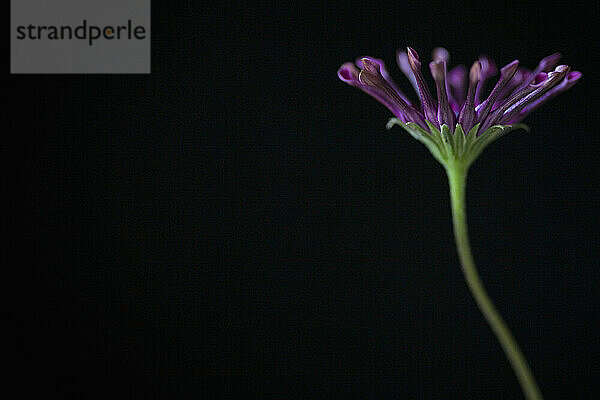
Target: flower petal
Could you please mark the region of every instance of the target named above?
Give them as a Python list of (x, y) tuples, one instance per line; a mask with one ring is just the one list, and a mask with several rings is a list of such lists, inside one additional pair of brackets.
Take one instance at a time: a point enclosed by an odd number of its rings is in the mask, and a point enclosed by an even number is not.
[(382, 95), (387, 100), (388, 106), (393, 113), (401, 119), (414, 122), (420, 124), (424, 124), (422, 117), (415, 108), (406, 103), (398, 93), (382, 75), (380, 65), (374, 58), (365, 57), (361, 59), (363, 67), (359, 74), (358, 79), (360, 83), (371, 90)]
[(478, 116), (478, 121), (484, 121), (488, 115), (491, 109), (494, 104), (496, 99), (502, 90), (515, 74), (517, 70), (519, 63), (518, 59), (514, 61), (503, 67), (501, 70), (500, 78), (486, 100), (477, 107), (476, 109)]
[(566, 76), (569, 71), (570, 67), (564, 65), (560, 65), (553, 71), (548, 73), (548, 77), (541, 86), (517, 102), (512, 106), (506, 110), (500, 118), (498, 122), (503, 124), (513, 120), (524, 108), (538, 99), (556, 85)]
[(531, 83), (524, 88), (517, 90), (510, 96), (499, 106), (490, 113), (484, 121), (482, 121), (480, 127), (482, 133), (491, 126), (498, 123), (505, 111), (535, 90), (542, 87), (548, 79), (548, 75), (542, 72), (536, 75)]
[(477, 86), (477, 90), (475, 96), (475, 105), (479, 105), (482, 96), (485, 89), (485, 85), (487, 80), (492, 77), (496, 75), (498, 71), (496, 66), (492, 59), (485, 55), (481, 55), (479, 59), (481, 66), (481, 78)]
[(482, 69), (480, 61), (476, 61), (472, 66), (469, 73), (469, 85), (466, 100), (459, 114), (458, 121), (462, 125), (464, 132), (469, 132), (475, 124), (476, 115), (475, 110), (475, 97), (477, 88), (481, 78), (481, 71)]
[(433, 49), (432, 53), (432, 57), (433, 61), (445, 61), (447, 65), (448, 64), (450, 60), (450, 55), (447, 49), (446, 49), (442, 47), (437, 47)]
[(407, 52), (409, 64), (416, 80), (421, 101), (422, 109), (426, 119), (434, 123), (437, 119), (437, 107), (426, 84), (421, 71), (421, 63), (419, 62), (418, 53), (410, 47), (408, 47)]
[(384, 105), (396, 116), (400, 119), (406, 121), (406, 116), (399, 111), (397, 107), (389, 96), (380, 90), (366, 85), (359, 81), (359, 76), (360, 72), (353, 63), (348, 62), (345, 63), (339, 68), (337, 73), (340, 80), (352, 86), (357, 87), (377, 100)]
[(496, 102), (497, 103), (507, 98), (517, 90), (517, 88), (522, 87), (525, 81), (531, 82), (533, 80), (532, 71), (529, 70), (520, 66), (511, 80), (507, 84), (497, 97)]
[(419, 97), (419, 91), (416, 79), (410, 67), (406, 51), (398, 50), (396, 59), (398, 66), (400, 69), (410, 82), (416, 93)]
[[(394, 89), (402, 98), (407, 104), (412, 104), (408, 98), (398, 87), (398, 86), (388, 72), (383, 61), (384, 60), (369, 57), (365, 57), (375, 61), (379, 66), (380, 72), (383, 77)], [(363, 68), (362, 57), (355, 61), (356, 66), (362, 69)]]
[(524, 81), (520, 88), (521, 89), (525, 87), (532, 82), (536, 75), (542, 72), (550, 72), (557, 65), (559, 61), (562, 56), (560, 52), (557, 52), (545, 57), (539, 62), (537, 66), (532, 73), (528, 80)]
[(448, 84), (451, 98), (453, 99), (456, 104), (455, 112), (459, 111), (461, 105), (464, 103), (466, 94), (466, 82), (467, 70), (465, 66), (461, 64), (451, 69), (447, 74), (446, 80)]
[(525, 118), (527, 115), (538, 108), (549, 100), (555, 97), (559, 94), (564, 92), (574, 86), (582, 76), (582, 73), (578, 71), (572, 71), (568, 72), (564, 79), (557, 85), (551, 89), (539, 98), (523, 109), (515, 119), (514, 122), (518, 122)]
[(437, 118), (438, 123), (441, 125), (446, 124), (452, 132), (456, 124), (456, 117), (449, 104), (446, 86), (446, 62), (442, 60), (440, 61), (432, 61), (429, 65), (430, 70), (436, 84), (437, 96), (438, 101)]

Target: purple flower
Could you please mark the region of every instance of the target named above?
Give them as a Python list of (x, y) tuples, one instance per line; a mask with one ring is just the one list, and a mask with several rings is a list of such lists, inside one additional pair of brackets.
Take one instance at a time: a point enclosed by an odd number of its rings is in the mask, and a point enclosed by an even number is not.
[(436, 89), (433, 95), (425, 81), (419, 56), (415, 50), (408, 46), (406, 53), (400, 50), (397, 54), (397, 61), (400, 68), (410, 81), (418, 96), (419, 102), (411, 101), (394, 83), (381, 60), (370, 57), (363, 57), (354, 64), (344, 63), (337, 72), (341, 80), (366, 92), (388, 108), (399, 120), (405, 123), (413, 122), (425, 130), (430, 130), (430, 124), (436, 127), (448, 126), (452, 132), (459, 123), (466, 134), (479, 123), (478, 136), (494, 125), (509, 125), (520, 122), (531, 112), (550, 99), (570, 88), (582, 77), (581, 72), (571, 71), (569, 66), (557, 65), (561, 54), (556, 53), (544, 58), (532, 72), (519, 66), (519, 61), (515, 60), (500, 69), (500, 78), (484, 98), (486, 82), (498, 73), (498, 68), (488, 56), (481, 56), (468, 71), (464, 65), (459, 65), (447, 71), (447, 67), (450, 57), (448, 51), (442, 48), (434, 49), (429, 69), (435, 82)]

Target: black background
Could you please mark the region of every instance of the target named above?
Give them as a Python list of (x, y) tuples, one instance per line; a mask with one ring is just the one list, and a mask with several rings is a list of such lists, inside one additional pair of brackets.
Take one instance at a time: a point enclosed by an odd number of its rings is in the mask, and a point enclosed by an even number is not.
[(521, 399), (520, 388), (500, 348), (469, 295), (454, 250), (445, 173), (421, 145), (399, 129), (384, 130), (390, 113), (375, 101), (340, 82), (335, 73), (341, 63), (366, 54), (383, 58), (405, 89), (409, 87), (393, 65), (395, 49), (411, 44), (425, 59), (433, 47), (443, 45), (453, 54), (451, 64), (472, 62), (482, 51), (503, 65), (517, 58), (532, 69), (540, 58), (556, 51), (585, 76), (576, 86), (526, 119), (532, 133), (515, 132), (487, 149), (471, 170), (468, 189), (469, 219), (473, 247), (484, 281), (523, 349), (547, 399), (595, 399), (592, 386), (599, 378), (599, 190), (598, 47), (592, 30), (600, 17), (597, 2), (574, 2), (553, 8), (549, 4), (404, 2), (279, 6), (265, 2), (154, 2), (152, 12), (152, 75), (9, 75), (8, 130), (5, 135), (7, 194), (11, 204), (8, 223), (12, 230), (4, 268), (9, 384), (22, 392), (18, 398), (59, 393), (61, 398), (204, 399), (220, 398)]

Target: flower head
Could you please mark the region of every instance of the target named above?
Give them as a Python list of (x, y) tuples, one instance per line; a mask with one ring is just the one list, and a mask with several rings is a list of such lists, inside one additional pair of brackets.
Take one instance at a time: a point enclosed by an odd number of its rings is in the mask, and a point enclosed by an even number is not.
[[(522, 67), (516, 59), (500, 69), (500, 75), (495, 85), (484, 98), (486, 82), (498, 73), (498, 68), (488, 56), (482, 56), (468, 69), (463, 64), (447, 70), (450, 56), (447, 50), (440, 48), (433, 49), (432, 60), (428, 65), (435, 84), (435, 92), (431, 92), (425, 80), (419, 54), (409, 46), (406, 52), (400, 50), (397, 54), (398, 66), (407, 77), (418, 95), (419, 101), (414, 103), (396, 85), (385, 68), (383, 61), (370, 57), (363, 57), (354, 64), (349, 62), (342, 65), (337, 73), (341, 80), (366, 92), (388, 108), (395, 116), (387, 126), (399, 124), (427, 146), (441, 162), (451, 156), (455, 159), (462, 156), (472, 162), (484, 147), (495, 138), (517, 128), (526, 128), (521, 122), (528, 114), (550, 99), (573, 86), (582, 76), (581, 72), (573, 71), (566, 65), (557, 65), (561, 55), (556, 53), (542, 59), (532, 72)], [(476, 152), (471, 148), (475, 141), (487, 144), (474, 146), (480, 150)], [(451, 138), (460, 131), (462, 138)], [(431, 142), (441, 141), (432, 149)]]

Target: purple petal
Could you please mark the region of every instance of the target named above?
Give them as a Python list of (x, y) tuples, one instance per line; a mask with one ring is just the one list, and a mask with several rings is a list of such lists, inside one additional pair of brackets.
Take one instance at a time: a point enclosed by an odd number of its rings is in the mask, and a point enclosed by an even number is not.
[[(448, 66), (450, 59), (450, 54), (447, 49), (441, 47), (437, 47), (432, 50), (432, 61), (444, 61)], [(452, 96), (448, 81), (446, 79), (445, 82), (446, 92), (451, 109), (455, 110), (459, 107), (456, 100)]]
[(407, 53), (398, 49), (396, 59), (398, 66), (400, 69), (410, 82), (416, 93), (419, 97), (419, 91), (416, 79), (410, 67), (407, 54)]
[(433, 61), (445, 61), (447, 65), (448, 64), (450, 60), (450, 56), (449, 51), (442, 47), (437, 47), (433, 49), (432, 53), (432, 57)]
[(517, 70), (519, 63), (518, 59), (513, 61), (501, 69), (500, 78), (486, 100), (482, 103), (476, 108), (478, 120), (483, 122), (488, 115), (498, 96), (502, 90), (515, 74)]
[(525, 107), (531, 104), (559, 83), (567, 74), (570, 68), (565, 65), (561, 65), (556, 67), (555, 71), (548, 73), (548, 77), (541, 86), (507, 109), (499, 120), (500, 123), (506, 123), (513, 120)]
[(451, 130), (453, 131), (456, 124), (456, 117), (449, 104), (446, 86), (446, 61), (432, 61), (429, 65), (431, 73), (436, 84), (438, 104), (437, 115), (437, 120), (440, 126), (444, 124), (448, 125)]
[(475, 110), (475, 99), (476, 89), (481, 79), (481, 69), (482, 69), (480, 61), (476, 61), (472, 66), (469, 72), (469, 85), (466, 100), (459, 114), (458, 120), (462, 127), (466, 135), (475, 124), (476, 115)]
[(397, 108), (387, 95), (379, 90), (365, 85), (359, 81), (359, 71), (354, 64), (347, 62), (342, 65), (338, 70), (338, 77), (344, 82), (352, 86), (357, 87), (377, 100), (388, 108), (396, 116), (404, 122), (407, 122), (406, 118), (403, 114), (399, 113)]
[(550, 72), (557, 65), (559, 61), (562, 56), (560, 52), (556, 52), (542, 59), (532, 73), (532, 74), (527, 81), (526, 79), (520, 87), (520, 89), (530, 84), (536, 75), (542, 72)]
[(366, 57), (361, 60), (363, 68), (358, 75), (358, 82), (371, 94), (375, 97), (379, 96), (383, 99), (382, 103), (388, 107), (396, 116), (405, 122), (415, 122), (422, 126), (426, 126), (420, 114), (412, 106), (407, 104), (385, 78), (381, 74), (380, 64), (373, 58)]
[(523, 119), (530, 113), (538, 108), (549, 100), (555, 97), (559, 94), (564, 92), (569, 89), (576, 84), (578, 80), (582, 77), (582, 73), (578, 71), (570, 71), (565, 77), (562, 82), (553, 88), (548, 91), (548, 92), (532, 103), (524, 108), (515, 119), (514, 122), (519, 122)]
[(539, 62), (538, 66), (539, 67), (534, 70), (535, 73), (544, 72), (549, 72), (557, 65), (560, 60), (561, 56), (562, 57), (561, 53), (557, 52), (544, 58)]
[(475, 96), (475, 105), (479, 105), (482, 96), (485, 89), (485, 85), (487, 80), (492, 77), (496, 75), (498, 71), (496, 66), (492, 59), (487, 56), (483, 55), (479, 59), (481, 66), (481, 79), (478, 84)]
[(400, 90), (395, 82), (388, 72), (383, 61), (383, 60), (370, 57), (362, 57), (355, 60), (356, 67), (363, 68), (362, 58), (368, 58), (376, 62), (379, 66), (380, 72), (383, 77), (394, 89), (402, 98), (407, 104), (411, 104), (411, 103), (407, 96)]
[(407, 52), (409, 64), (417, 82), (418, 89), (421, 101), (422, 108), (426, 119), (432, 123), (437, 120), (437, 107), (426, 84), (423, 76), (421, 72), (421, 64), (419, 61), (418, 55), (416, 51), (410, 47), (408, 47)]
[(534, 77), (530, 75), (533, 73), (529, 70), (522, 67), (519, 67), (511, 80), (507, 84), (497, 97), (496, 102), (497, 103), (511, 96), (518, 88), (523, 86), (523, 82), (527, 81), (531, 82)]
[(339, 78), (343, 81), (353, 86), (358, 86), (358, 78), (359, 72), (357, 68), (351, 62), (346, 62), (338, 69), (337, 73)]
[(539, 73), (530, 84), (523, 88), (516, 91), (499, 106), (491, 112), (485, 120), (480, 124), (480, 132), (483, 132), (493, 125), (498, 123), (505, 111), (507, 110), (519, 101), (535, 90), (542, 87), (548, 78), (547, 73)]
[(461, 105), (464, 103), (466, 94), (466, 81), (467, 71), (465, 66), (461, 64), (457, 66), (450, 70), (447, 74), (446, 80), (448, 84), (451, 98), (453, 99), (456, 105), (455, 112), (459, 111)]

